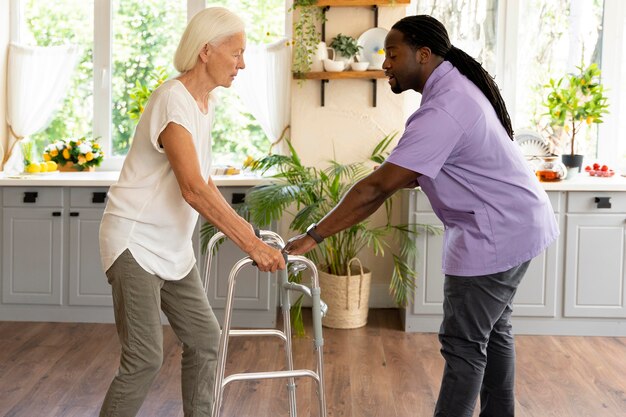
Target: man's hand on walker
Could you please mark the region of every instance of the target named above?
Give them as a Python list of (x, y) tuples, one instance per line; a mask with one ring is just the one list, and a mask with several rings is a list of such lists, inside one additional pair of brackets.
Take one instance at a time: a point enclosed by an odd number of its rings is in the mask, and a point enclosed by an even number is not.
[(290, 255), (301, 255), (309, 251), (314, 248), (317, 244), (313, 238), (306, 234), (302, 234), (289, 239), (289, 240), (282, 251)]

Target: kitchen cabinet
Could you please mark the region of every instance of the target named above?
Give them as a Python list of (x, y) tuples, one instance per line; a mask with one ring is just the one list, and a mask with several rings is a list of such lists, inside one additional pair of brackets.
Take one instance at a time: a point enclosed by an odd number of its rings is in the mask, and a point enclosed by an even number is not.
[(626, 197), (626, 193), (588, 192), (578, 192), (568, 195), (567, 229), (566, 233), (567, 239), (565, 263), (565, 295), (564, 316), (569, 317), (601, 317), (626, 318)]
[[(626, 265), (625, 223), (626, 219), (626, 192), (604, 192), (548, 190), (548, 194), (560, 229), (560, 236), (551, 246), (533, 260), (517, 292), (514, 302), (513, 322), (516, 333), (523, 334), (618, 335), (626, 335)], [(443, 290), (444, 275), (441, 271), (441, 262), (443, 234), (427, 233), (423, 229), (417, 238), (417, 257), (412, 261), (417, 274), (417, 287), (413, 298), (403, 313), (405, 331), (419, 331), (434, 332), (438, 331), (442, 316)], [(417, 189), (404, 191), (403, 202), (403, 217), (414, 223), (443, 226), (433, 212), (426, 196)], [(611, 207), (599, 208), (606, 205), (608, 200)]]
[(2, 304), (62, 305), (62, 279), (65, 271), (64, 256), (64, 226), (63, 190), (57, 187), (45, 188), (14, 187), (3, 189), (2, 234)]
[(75, 187), (69, 188), (70, 200), (68, 217), (69, 223), (69, 249), (68, 253), (69, 271), (68, 299), (69, 305), (102, 306), (112, 306), (111, 290), (101, 266), (98, 237), (100, 225), (106, 202), (106, 195), (108, 188)]
[[(111, 290), (101, 266), (98, 237), (100, 224), (106, 203), (107, 186), (90, 187), (86, 186), (66, 187), (42, 186), (30, 187), (0, 186), (1, 228), (0, 252), (1, 274), (0, 320), (103, 322), (113, 322)], [(237, 290), (234, 302), (233, 325), (244, 327), (273, 327), (276, 323), (277, 293), (275, 274), (263, 273), (251, 267), (242, 271), (238, 278)], [(246, 255), (230, 242), (224, 242), (215, 258), (208, 290), (208, 297), (218, 319), (222, 321), (229, 272), (235, 262)], [(219, 187), (228, 202), (236, 203), (244, 197), (248, 186)], [(200, 272), (204, 274), (205, 256), (200, 253), (200, 220), (193, 241)]]

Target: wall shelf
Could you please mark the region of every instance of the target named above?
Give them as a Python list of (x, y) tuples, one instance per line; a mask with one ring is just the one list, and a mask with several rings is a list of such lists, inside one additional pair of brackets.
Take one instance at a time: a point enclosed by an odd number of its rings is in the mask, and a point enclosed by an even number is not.
[(329, 72), (324, 71), (318, 72), (310, 72), (302, 74), (294, 73), (293, 78), (303, 80), (321, 80), (321, 106), (325, 107), (325, 85), (331, 80), (339, 80), (354, 79), (371, 80), (372, 86), (372, 106), (377, 107), (377, 79), (381, 79), (386, 78), (383, 70), (370, 70), (366, 71), (351, 71)]
[[(372, 103), (373, 107), (377, 107), (377, 79), (386, 78), (382, 70), (369, 71), (311, 72), (302, 74), (294, 73), (292, 78), (303, 80), (320, 80), (321, 88), (321, 106), (324, 107), (325, 103), (325, 86), (330, 80), (353, 79), (359, 79), (370, 80), (372, 84)], [(410, 4), (410, 0), (317, 0), (315, 6), (323, 8), (323, 13), (321, 37), (322, 41), (326, 41), (326, 12), (332, 7), (370, 7), (374, 13), (374, 27), (378, 27), (378, 10), (379, 6), (397, 6)]]
[(372, 6), (395, 6), (403, 4), (409, 4), (411, 0), (318, 0), (316, 5), (320, 7), (328, 6), (335, 7), (349, 7)]
[(343, 79), (377, 79), (386, 78), (383, 70), (370, 70), (366, 71), (351, 71), (329, 72), (324, 71), (318, 72), (311, 72), (300, 74), (294, 73), (293, 75), (294, 79), (307, 79), (320, 80)]

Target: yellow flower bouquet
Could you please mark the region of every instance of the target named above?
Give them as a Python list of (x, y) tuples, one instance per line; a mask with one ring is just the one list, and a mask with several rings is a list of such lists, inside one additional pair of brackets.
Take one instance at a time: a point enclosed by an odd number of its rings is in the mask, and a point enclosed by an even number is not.
[(95, 166), (99, 166), (104, 158), (104, 153), (101, 148), (96, 139), (92, 140), (88, 140), (83, 137), (79, 139), (58, 140), (50, 144), (45, 147), (43, 157), (44, 161), (54, 161), (60, 166), (72, 165), (77, 171), (89, 170), (93, 170)]

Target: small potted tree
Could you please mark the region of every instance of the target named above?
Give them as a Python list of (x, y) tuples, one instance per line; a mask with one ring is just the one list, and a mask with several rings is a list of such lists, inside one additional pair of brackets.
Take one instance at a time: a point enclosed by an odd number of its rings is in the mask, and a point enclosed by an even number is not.
[(548, 110), (547, 114), (550, 118), (550, 125), (554, 136), (558, 137), (560, 143), (565, 144), (569, 143), (569, 152), (563, 150), (562, 161), (569, 168), (573, 168), (579, 173), (582, 165), (583, 155), (577, 153), (576, 139), (584, 125), (599, 124), (603, 122), (602, 116), (608, 112), (607, 98), (604, 94), (604, 89), (599, 80), (601, 72), (596, 63), (594, 63), (586, 68), (578, 67), (578, 73), (568, 74), (556, 81), (552, 79), (544, 86), (548, 91), (547, 97), (543, 104)]

